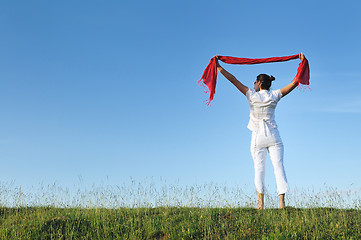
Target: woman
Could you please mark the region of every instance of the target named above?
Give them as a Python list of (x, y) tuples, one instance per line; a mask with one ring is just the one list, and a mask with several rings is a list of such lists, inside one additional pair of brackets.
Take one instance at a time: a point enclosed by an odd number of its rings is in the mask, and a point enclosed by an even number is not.
[[(271, 84), (275, 79), (272, 75), (262, 74), (258, 75), (257, 79), (254, 83), (254, 90), (247, 87), (237, 80), (233, 75), (226, 71), (223, 67), (219, 65), (218, 56), (216, 58), (217, 70), (225, 76), (240, 91), (247, 97), (250, 105), (250, 119), (248, 127), (252, 132), (251, 147), (251, 154), (254, 162), (255, 174), (255, 182), (258, 199), (258, 205), (257, 209), (264, 209), (264, 189), (265, 169), (266, 151), (268, 151), (274, 168), (274, 173), (276, 178), (277, 188), (277, 192), (279, 196), (279, 208), (285, 208), (285, 202), (284, 198), (288, 188), (286, 175), (283, 164), (283, 155), (284, 149), (282, 141), (279, 134), (275, 120), (275, 109), (279, 100), (285, 96), (298, 86), (298, 82), (294, 81), (286, 86), (278, 90), (270, 90)], [(298, 56), (302, 62), (304, 56), (302, 53)]]

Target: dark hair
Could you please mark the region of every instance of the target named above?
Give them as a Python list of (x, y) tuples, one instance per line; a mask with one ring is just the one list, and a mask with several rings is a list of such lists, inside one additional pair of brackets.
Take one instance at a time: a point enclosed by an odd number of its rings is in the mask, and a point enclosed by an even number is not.
[(271, 86), (272, 81), (276, 80), (274, 79), (276, 78), (271, 75), (272, 76), (270, 76), (266, 74), (259, 74), (257, 77), (257, 81), (261, 81), (261, 88), (264, 89), (269, 90), (269, 89)]

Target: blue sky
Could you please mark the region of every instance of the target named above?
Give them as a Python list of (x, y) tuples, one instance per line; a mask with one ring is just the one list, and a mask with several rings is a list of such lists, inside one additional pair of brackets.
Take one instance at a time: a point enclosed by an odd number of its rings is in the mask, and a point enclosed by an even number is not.
[[(245, 97), (220, 74), (215, 96), (211, 107), (205, 105), (206, 95), (197, 83), (212, 56), (219, 55), (254, 58), (291, 55), (303, 52), (309, 61), (311, 72), (311, 90), (293, 92), (279, 102), (276, 118), (285, 146), (285, 166), (290, 187), (308, 189), (325, 185), (344, 189), (353, 188), (360, 189), (361, 175), (360, 137), (361, 133), (361, 95), (358, 90), (361, 79), (360, 59), (361, 53), (361, 36), (360, 1), (217, 1), (35, 1), (0, 1), (0, 142), (0, 182), (15, 181), (17, 185), (28, 186), (56, 182), (63, 186), (73, 186), (80, 178), (89, 183), (105, 181), (113, 185), (122, 184), (130, 179), (161, 178), (169, 182), (178, 181), (182, 184), (195, 184), (211, 182), (249, 186), (253, 191), (253, 164), (249, 149), (251, 132), (246, 128), (249, 118), (249, 108)], [(246, 85), (251, 86), (258, 73), (267, 73), (277, 77), (272, 89), (283, 87), (294, 78), (299, 61), (295, 60), (290, 62), (243, 66), (222, 65)], [(266, 177), (270, 191), (276, 191), (272, 165), (268, 159)]]

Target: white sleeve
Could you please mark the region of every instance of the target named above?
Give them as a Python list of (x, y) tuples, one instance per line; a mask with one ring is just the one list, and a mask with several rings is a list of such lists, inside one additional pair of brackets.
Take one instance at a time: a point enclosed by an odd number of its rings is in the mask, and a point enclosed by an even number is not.
[(283, 96), (279, 88), (278, 90), (274, 90), (273, 93), (274, 98), (277, 103)]
[(247, 93), (246, 91), (246, 96), (248, 100), (249, 102), (250, 100), (250, 99), (254, 92), (254, 90), (250, 88), (249, 87)]

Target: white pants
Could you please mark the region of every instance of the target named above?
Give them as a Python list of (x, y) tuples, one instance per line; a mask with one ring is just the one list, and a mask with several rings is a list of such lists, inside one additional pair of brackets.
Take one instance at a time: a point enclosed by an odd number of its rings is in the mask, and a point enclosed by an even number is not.
[(265, 170), (266, 152), (268, 151), (271, 160), (274, 168), (274, 172), (276, 180), (278, 194), (283, 194), (287, 192), (288, 186), (285, 172), (283, 162), (284, 147), (277, 128), (273, 129), (267, 128), (267, 132), (263, 127), (256, 132), (252, 132), (251, 151), (252, 157), (254, 161), (255, 175), (255, 184), (257, 192), (264, 193), (265, 187), (264, 178), (265, 180)]

